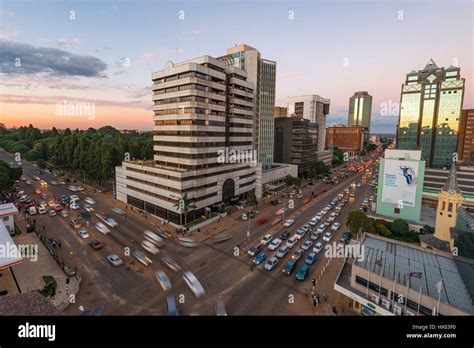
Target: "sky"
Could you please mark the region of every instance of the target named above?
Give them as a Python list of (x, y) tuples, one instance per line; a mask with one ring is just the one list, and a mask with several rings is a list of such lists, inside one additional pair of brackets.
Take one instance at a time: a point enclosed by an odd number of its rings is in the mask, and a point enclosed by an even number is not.
[(288, 96), (312, 94), (331, 99), (330, 113), (326, 124), (347, 123), (349, 98), (355, 91), (366, 90), (373, 96), (371, 133), (394, 133), (398, 115), (397, 111), (386, 113), (386, 109), (397, 110), (400, 99), (400, 90), (406, 74), (413, 70), (421, 70), (431, 58), (440, 67), (459, 66), (466, 83), (463, 108), (474, 108), (473, 78), (474, 64), (474, 2), (469, 0), (425, 1), (357, 1), (353, 0), (311, 1), (206, 0), (200, 1), (131, 0), (119, 1), (106, 0), (44, 1), (1, 0), (0, 5), (0, 122), (10, 127), (31, 124), (40, 128), (95, 128), (108, 125), (121, 129), (152, 130), (151, 72), (164, 69), (165, 61), (179, 62), (207, 54), (216, 57), (225, 54), (227, 48), (243, 42), (258, 49), (263, 57), (277, 61), (276, 106), (286, 106)]

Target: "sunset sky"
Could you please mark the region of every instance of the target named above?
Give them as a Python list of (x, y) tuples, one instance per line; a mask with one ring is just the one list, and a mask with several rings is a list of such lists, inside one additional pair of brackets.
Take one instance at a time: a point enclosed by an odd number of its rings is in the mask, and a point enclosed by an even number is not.
[[(17, 1), (2, 0), (0, 7), (0, 72), (1, 78), (0, 121), (10, 127), (30, 124), (42, 128), (85, 128), (111, 125), (120, 129), (152, 130), (151, 72), (163, 69), (166, 61), (182, 61), (202, 55), (220, 56), (226, 53), (226, 49), (237, 44), (245, 43), (258, 49), (263, 57), (277, 61), (277, 90), (276, 105), (285, 107), (288, 95), (316, 94), (332, 100), (327, 124), (347, 122), (348, 100), (355, 91), (366, 90), (373, 96), (372, 132), (394, 133), (398, 115), (383, 116), (379, 114), (383, 105), (392, 105), (399, 102), (401, 85), (407, 72), (422, 69), (431, 57), (439, 67), (461, 66), (461, 75), (467, 80), (463, 108), (474, 108), (473, 73), (474, 69), (473, 26), (473, 2), (468, 0), (434, 1), (220, 1), (165, 1), (151, 0), (121, 1)], [(57, 104), (65, 101), (95, 104), (95, 117), (58, 115)]]

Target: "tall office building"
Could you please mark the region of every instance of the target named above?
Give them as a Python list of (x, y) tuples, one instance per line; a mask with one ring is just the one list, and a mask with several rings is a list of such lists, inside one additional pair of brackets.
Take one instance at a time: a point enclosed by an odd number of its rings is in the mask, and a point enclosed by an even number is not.
[(220, 58), (227, 66), (235, 66), (247, 72), (247, 80), (255, 85), (254, 95), (256, 107), (255, 113), (254, 134), (254, 145), (258, 155), (258, 162), (262, 164), (264, 170), (272, 167), (273, 159), (274, 116), (276, 81), (276, 62), (274, 61), (262, 58), (260, 53), (256, 48), (243, 44), (228, 49), (226, 55)]
[(372, 96), (366, 91), (358, 91), (351, 97), (349, 103), (349, 107), (348, 126), (352, 126), (355, 125), (363, 127), (368, 133), (370, 129), (371, 116), (372, 106)]
[[(226, 155), (223, 159), (222, 151), (231, 154), (237, 150), (244, 154), (253, 153), (254, 85), (246, 80), (247, 74), (239, 68), (227, 66), (219, 60), (208, 56), (204, 56), (178, 64), (167, 63), (164, 70), (152, 73), (154, 110), (154, 159), (150, 161), (126, 161), (116, 169), (117, 185), (117, 199), (178, 225), (195, 220), (206, 214), (213, 208), (242, 196), (255, 188), (255, 168), (249, 160)], [(179, 206), (185, 196), (192, 203), (186, 217), (184, 205)]]
[(462, 110), (460, 126), (459, 138), (458, 147), (458, 159), (461, 164), (468, 165), (474, 165), (474, 109), (465, 109), (467, 110)]
[(464, 91), (464, 79), (460, 75), (460, 68), (453, 66), (446, 68), (439, 68), (431, 59), (422, 70), (409, 72), (406, 77), (406, 82), (402, 85), (400, 113), (397, 134), (397, 145), (398, 149), (421, 150), (423, 158), (429, 167), (450, 167), (454, 154), (457, 150), (458, 134)]
[(318, 125), (318, 152), (324, 152), (326, 140), (326, 117), (329, 113), (330, 100), (321, 97), (317, 95), (306, 95), (302, 96), (288, 97), (288, 117), (298, 117), (307, 119)]

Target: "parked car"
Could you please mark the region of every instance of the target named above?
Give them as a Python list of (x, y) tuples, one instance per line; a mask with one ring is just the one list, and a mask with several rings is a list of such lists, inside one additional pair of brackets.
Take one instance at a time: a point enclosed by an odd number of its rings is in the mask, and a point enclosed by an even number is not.
[(82, 229), (78, 231), (78, 235), (81, 239), (85, 239), (89, 238), (89, 234), (87, 230), (86, 229)]
[(295, 221), (296, 220), (290, 219), (289, 219), (285, 221), (283, 225), (285, 227), (289, 227), (293, 225)]
[(303, 250), (307, 250), (310, 249), (313, 243), (311, 240), (306, 240), (301, 247)]
[(341, 224), (338, 222), (336, 222), (331, 226), (331, 230), (336, 231), (340, 228)]
[(271, 234), (266, 234), (262, 239), (260, 242), (260, 244), (265, 245), (267, 245), (273, 238)]
[(103, 223), (101, 223), (99, 222), (95, 224), (95, 228), (100, 232), (106, 235), (111, 232), (110, 231)]
[(38, 209), (38, 213), (41, 214), (46, 214), (47, 212), (46, 208), (42, 206), (41, 205)]
[(61, 210), (59, 214), (62, 216), (60, 217), (66, 218), (70, 215), (68, 214), (67, 210)]
[(287, 254), (289, 249), (288, 246), (284, 245), (286, 246), (281, 246), (277, 252), (275, 257), (282, 258)]
[(257, 265), (261, 264), (262, 262), (266, 260), (267, 256), (266, 255), (263, 251), (260, 251), (255, 258), (254, 257), (253, 263)]
[(299, 240), (300, 240), (304, 237), (305, 233), (306, 232), (302, 229), (298, 229), (295, 235), (295, 238)]
[(79, 220), (73, 219), (72, 220), (71, 218), (70, 223), (73, 227), (73, 228), (77, 229), (82, 227), (82, 225)]
[(57, 215), (56, 211), (54, 209), (50, 209), (48, 212), (48, 216), (53, 217)]
[(271, 257), (266, 263), (264, 267), (267, 270), (272, 270), (278, 262), (278, 259), (275, 257)]
[(344, 247), (346, 243), (346, 240), (343, 238), (342, 238), (338, 241), (337, 246), (338, 249)]
[(307, 264), (303, 264), (298, 271), (296, 275), (296, 279), (302, 281), (306, 279), (309, 273), (309, 267)]
[(109, 255), (106, 257), (107, 259), (112, 265), (117, 267), (123, 264), (123, 261), (118, 255), (112, 254), (113, 255)]
[(283, 270), (283, 272), (285, 275), (289, 275), (295, 270), (297, 262), (295, 259), (290, 259), (286, 264)]
[(286, 240), (288, 239), (290, 235), (288, 231), (286, 230), (284, 231), (283, 231), (280, 237), (281, 240)]
[(74, 203), (71, 203), (69, 207), (74, 210), (76, 210), (80, 209), (80, 207), (76, 202), (72, 202)]
[(310, 253), (309, 253), (305, 260), (305, 263), (309, 265), (311, 265), (315, 262), (316, 258), (316, 253), (312, 252)]
[(278, 238), (273, 239), (269, 244), (268, 247), (269, 250), (275, 250), (279, 247), (282, 242), (282, 240)]
[(89, 242), (89, 244), (92, 248), (94, 250), (98, 250), (103, 248), (104, 246), (101, 241), (97, 240), (93, 240)]
[(318, 244), (317, 242), (313, 248), (313, 252), (317, 254), (323, 249), (323, 244), (320, 242), (318, 242)]
[(158, 270), (160, 271), (155, 271), (155, 276), (162, 289), (165, 291), (171, 290), (172, 289), (172, 285), (170, 280), (169, 278), (164, 271)]
[(293, 259), (297, 260), (301, 259), (301, 258), (304, 254), (304, 250), (300, 248), (295, 251), (295, 252), (292, 256)]
[(252, 257), (256, 255), (256, 254), (262, 247), (263, 246), (259, 243), (256, 244), (250, 247), (250, 249), (248, 251), (248, 255)]
[(323, 240), (323, 241), (328, 242), (332, 239), (332, 234), (329, 232), (328, 232), (324, 235)]
[(291, 248), (296, 244), (298, 240), (294, 236), (290, 238), (289, 238), (286, 243), (286, 245), (290, 248)]
[(195, 295), (198, 298), (202, 297), (205, 293), (205, 291), (202, 285), (201, 284), (192, 272), (188, 271), (184, 273), (183, 278), (188, 286)]

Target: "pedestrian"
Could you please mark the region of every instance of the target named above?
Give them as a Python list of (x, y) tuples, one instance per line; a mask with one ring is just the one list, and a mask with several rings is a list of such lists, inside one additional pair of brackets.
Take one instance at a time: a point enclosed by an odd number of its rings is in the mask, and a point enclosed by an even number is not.
[(43, 224), (42, 228), (44, 232), (45, 230), (45, 226)]
[(253, 272), (254, 268), (253, 269), (253, 265), (250, 265), (250, 271)]
[(337, 310), (335, 306), (333, 306), (332, 309), (333, 314), (336, 315), (337, 315)]
[(198, 228), (197, 231), (199, 234), (201, 232), (200, 228)]
[(61, 248), (61, 240), (59, 240), (58, 245), (59, 248)]

